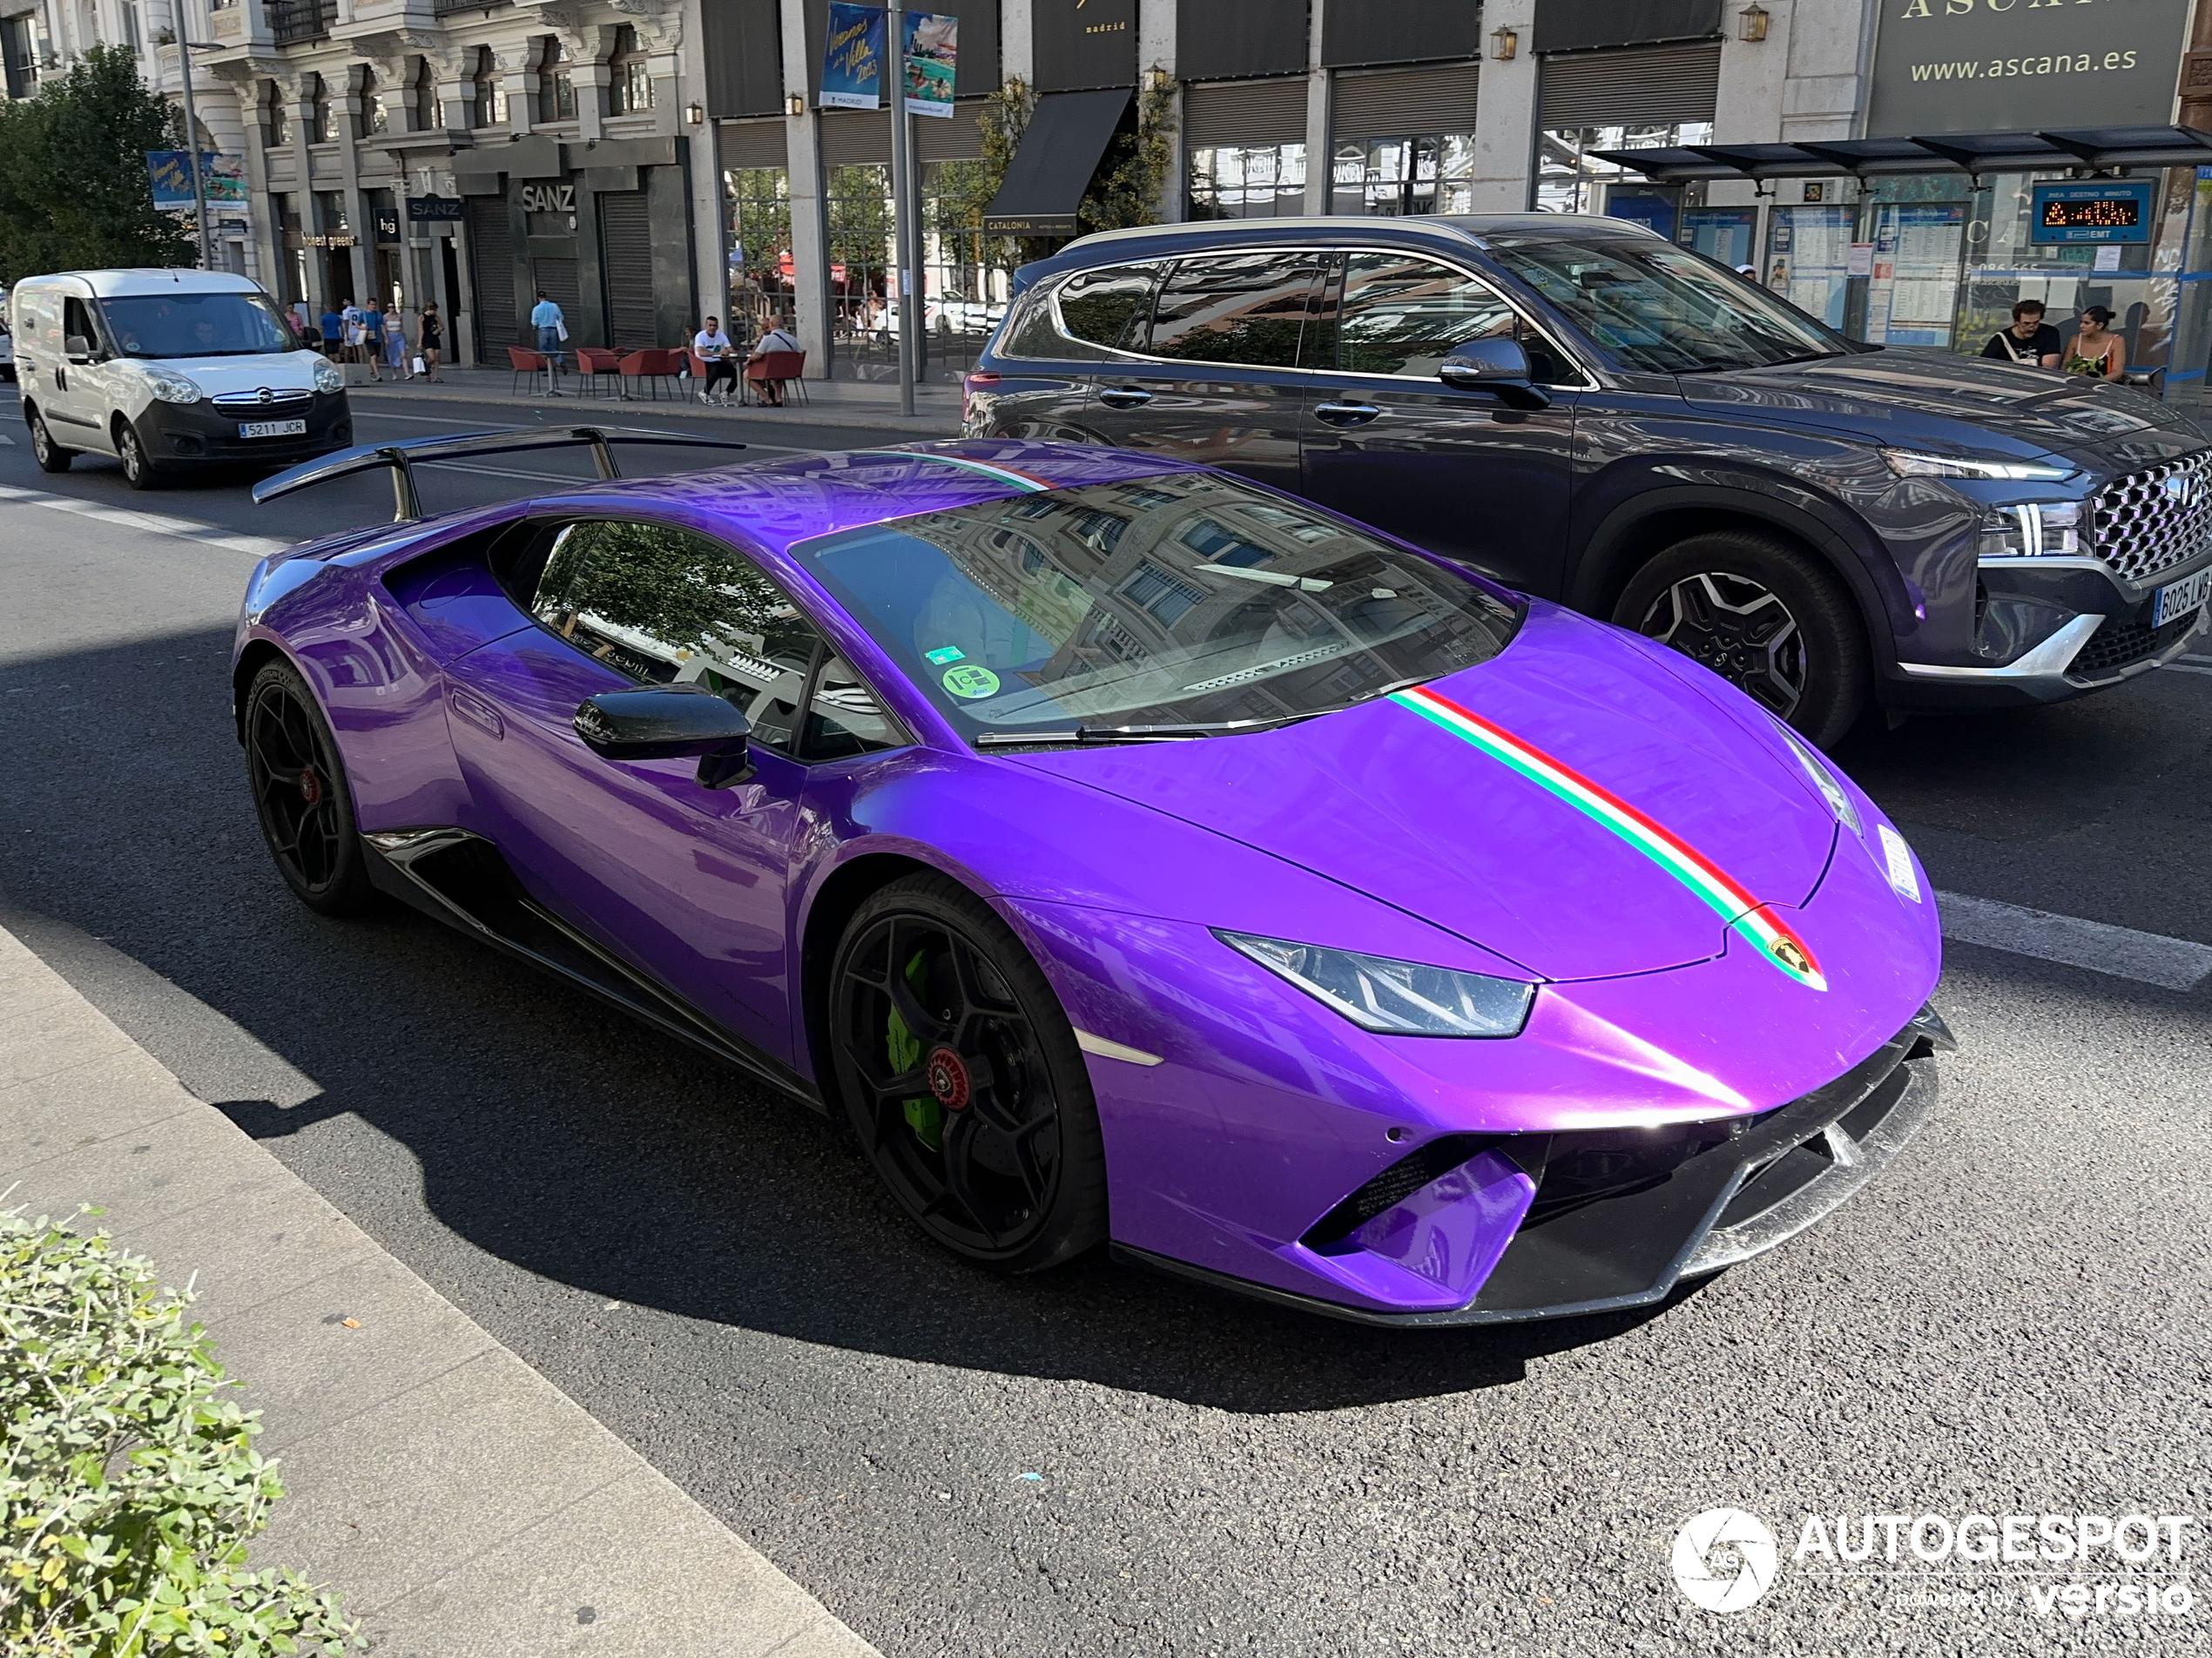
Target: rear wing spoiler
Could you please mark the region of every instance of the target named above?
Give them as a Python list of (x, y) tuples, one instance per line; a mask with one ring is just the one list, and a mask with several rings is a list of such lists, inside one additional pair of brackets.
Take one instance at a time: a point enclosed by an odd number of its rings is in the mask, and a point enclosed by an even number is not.
[(395, 522), (406, 522), (423, 516), (412, 469), (414, 464), (555, 448), (590, 448), (600, 480), (613, 480), (621, 476), (610, 446), (616, 443), (739, 450), (747, 446), (736, 441), (639, 428), (577, 426), (551, 428), (520, 427), (426, 436), (349, 448), (298, 465), (256, 484), (252, 491), (255, 503), (264, 503), (301, 489), (376, 468), (390, 469), (395, 499)]

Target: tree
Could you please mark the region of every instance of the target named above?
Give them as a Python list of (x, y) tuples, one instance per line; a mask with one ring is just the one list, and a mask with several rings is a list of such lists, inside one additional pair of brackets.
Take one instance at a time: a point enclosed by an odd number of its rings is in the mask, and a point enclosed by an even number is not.
[(59, 81), (48, 82), (32, 99), (0, 104), (0, 281), (11, 283), (24, 276), (72, 268), (188, 266), (196, 262), (192, 234), (177, 218), (153, 207), (145, 152), (185, 147), (180, 113), (142, 84), (134, 54), (120, 45), (92, 47)]

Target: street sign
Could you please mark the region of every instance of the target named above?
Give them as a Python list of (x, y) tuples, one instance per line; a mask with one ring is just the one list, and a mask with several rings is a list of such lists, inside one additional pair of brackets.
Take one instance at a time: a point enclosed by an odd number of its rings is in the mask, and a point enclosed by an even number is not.
[(412, 223), (428, 221), (460, 221), (465, 218), (465, 208), (462, 198), (434, 196), (411, 197), (407, 199), (407, 219)]

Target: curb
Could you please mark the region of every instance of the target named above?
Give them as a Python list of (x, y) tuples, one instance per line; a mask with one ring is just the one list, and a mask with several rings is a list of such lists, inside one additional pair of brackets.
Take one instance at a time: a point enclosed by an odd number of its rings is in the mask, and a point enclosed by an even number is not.
[(212, 1105), (203, 1102), (11, 933), (0, 928), (0, 1183), (7, 1205), (64, 1218), (90, 1203), (121, 1244), (152, 1257), (166, 1284), (195, 1279), (197, 1318), (265, 1420), (259, 1447), (280, 1463), (288, 1494), (253, 1548), (255, 1565), (287, 1564), (340, 1592), (372, 1649), (422, 1658), (562, 1653), (603, 1658), (878, 1658), (881, 1655), (620, 1439), (419, 1278)]

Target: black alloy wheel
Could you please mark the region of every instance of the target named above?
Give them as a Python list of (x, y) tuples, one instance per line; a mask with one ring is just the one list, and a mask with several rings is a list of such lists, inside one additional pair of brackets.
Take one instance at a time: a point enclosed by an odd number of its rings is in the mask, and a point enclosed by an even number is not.
[(327, 914), (356, 913), (375, 907), (378, 899), (368, 873), (347, 785), (330, 729), (306, 683), (288, 663), (271, 662), (257, 673), (246, 695), (244, 725), (249, 777), (260, 826), (280, 873), (295, 894), (312, 908)]
[(40, 469), (49, 474), (69, 471), (74, 453), (56, 443), (43, 416), (34, 410), (27, 416), (34, 458)]
[(1615, 608), (1612, 618), (1687, 655), (1731, 683), (1819, 746), (1829, 746), (1844, 737), (1865, 706), (1870, 673), (1865, 635), (1855, 605), (1835, 577), (1804, 552), (1775, 538), (1750, 531), (1723, 530), (1696, 536), (1668, 549), (1632, 576)]
[(126, 482), (134, 489), (144, 490), (158, 488), (165, 481), (165, 476), (146, 455), (144, 447), (134, 428), (126, 421), (118, 420), (115, 429), (117, 450)]
[(1085, 1062), (1055, 995), (1010, 929), (979, 899), (944, 876), (914, 875), (893, 883), (867, 900), (848, 925), (833, 965), (826, 1027), (838, 1085), (860, 1145), (894, 1196), (934, 1240), (972, 1262), (1002, 1272), (1030, 1272), (1058, 1264), (1104, 1240), (1108, 1223), (1103, 1141)]

